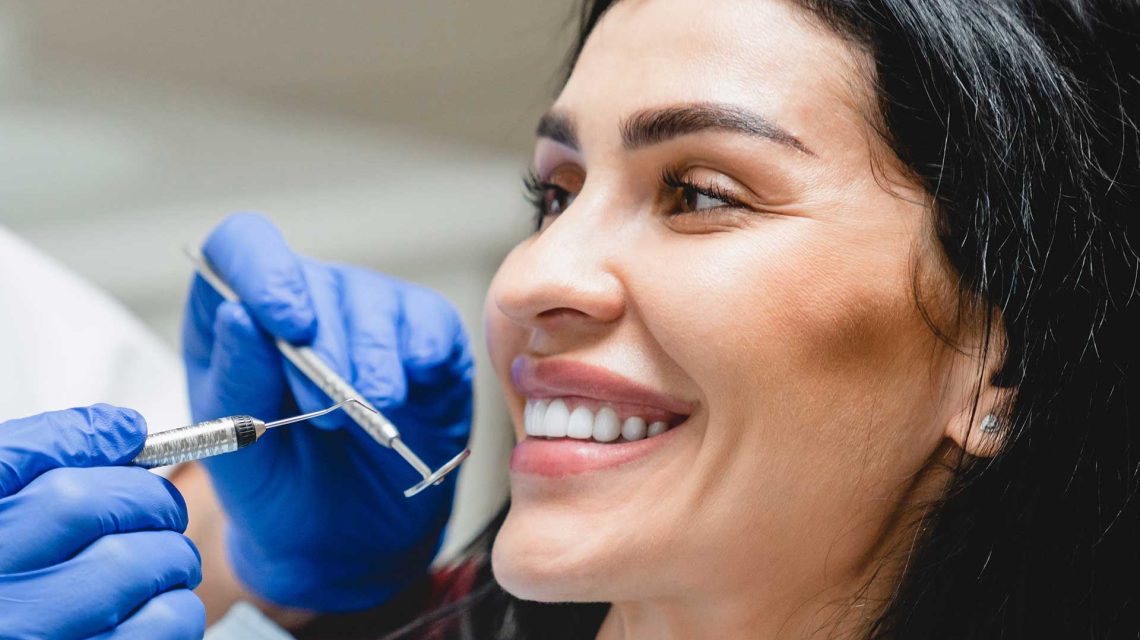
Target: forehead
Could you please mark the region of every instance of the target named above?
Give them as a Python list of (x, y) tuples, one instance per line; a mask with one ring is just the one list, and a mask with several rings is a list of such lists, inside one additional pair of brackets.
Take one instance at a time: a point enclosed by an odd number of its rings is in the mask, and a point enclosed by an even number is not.
[(868, 84), (859, 53), (803, 9), (782, 0), (620, 0), (609, 10), (591, 35), (555, 107), (571, 113), (585, 127), (610, 124), (639, 109), (689, 102), (715, 102), (745, 106), (770, 117), (814, 149), (840, 133), (833, 130), (838, 120), (860, 120)]

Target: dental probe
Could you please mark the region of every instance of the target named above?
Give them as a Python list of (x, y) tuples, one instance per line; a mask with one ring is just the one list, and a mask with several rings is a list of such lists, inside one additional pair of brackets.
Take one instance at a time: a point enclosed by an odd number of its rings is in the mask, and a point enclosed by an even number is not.
[[(414, 496), (433, 484), (438, 484), (448, 474), (457, 468), (470, 454), (470, 449), (466, 448), (434, 472), (413, 452), (404, 444), (396, 427), (348, 383), (335, 372), (317, 353), (307, 346), (297, 346), (279, 338), (274, 341), (280, 353), (338, 406), (344, 405), (343, 410), (369, 435), (380, 444), (392, 449), (422, 476), (422, 480), (403, 492), (406, 497)], [(240, 303), (240, 298), (213, 269), (201, 253), (187, 246), (184, 251), (205, 281), (220, 295), (227, 300)], [(350, 400), (356, 401), (345, 405)]]
[(130, 463), (147, 469), (197, 460), (242, 449), (257, 442), (269, 429), (315, 418), (331, 412), (351, 403), (359, 404), (359, 400), (352, 398), (318, 411), (266, 423), (252, 416), (236, 415), (197, 423), (148, 435), (142, 450)]

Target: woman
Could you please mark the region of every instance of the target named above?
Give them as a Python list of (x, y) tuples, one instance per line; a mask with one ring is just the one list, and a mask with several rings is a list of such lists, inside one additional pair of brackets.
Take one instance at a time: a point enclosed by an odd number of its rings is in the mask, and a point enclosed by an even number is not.
[[(1135, 191), (1138, 181), (1137, 9), (1115, 3), (628, 1), (588, 4), (569, 82), (539, 125), (532, 187), (539, 214), (537, 230), (507, 257), (489, 291), (486, 318), (489, 346), (520, 440), (512, 458), (512, 505), (468, 557), (480, 570), (468, 597), (440, 616), (448, 632), (473, 637), (719, 638), (834, 637), (949, 638), (1132, 637), (1140, 630), (1134, 577), (1140, 566), (1133, 439), (1137, 352), (1126, 336), (1136, 319)], [(594, 442), (544, 438), (591, 428)]]
[[(514, 452), (512, 504), (492, 549), (493, 576), (505, 590), (470, 604), (461, 617), (484, 625), (472, 636), (550, 637), (569, 620), (577, 626), (568, 636), (628, 637), (740, 637), (1041, 638), (1132, 637), (1140, 630), (1135, 457), (1136, 349), (1126, 335), (1135, 325), (1137, 136), (1139, 14), (1121, 3), (695, 2), (597, 2), (587, 7), (574, 71), (538, 133), (541, 229), (508, 256), (491, 290), (487, 315), (492, 357), (517, 418), (531, 383), (544, 397), (542, 360), (585, 361), (615, 369), (688, 405), (683, 423), (609, 472), (550, 478), (541, 465), (591, 466), (528, 438)], [(515, 600), (613, 603), (564, 609)], [(610, 463), (598, 444), (599, 467)]]
[[(531, 187), (538, 209), (538, 229), (506, 258), (486, 298), (487, 343), (520, 441), (511, 457), (512, 503), (458, 563), (427, 586), (416, 579), (437, 542), (448, 501), (390, 504), (352, 430), (308, 429), (207, 465), (228, 514), (227, 552), (239, 580), (218, 580), (202, 597), (247, 588), (285, 626), (313, 635), (351, 628), (357, 636), (507, 638), (1133, 638), (1140, 629), (1140, 530), (1134, 438), (1138, 355), (1128, 333), (1136, 324), (1135, 192), (1140, 179), (1137, 7), (1119, 2), (969, 2), (718, 0), (588, 2), (569, 80), (539, 125)], [(280, 363), (257, 325), (286, 340), (309, 341), (366, 383), (383, 351), (404, 364), (397, 383), (373, 386), (433, 458), (444, 459), (459, 445), (469, 408), (469, 360), (447, 311), (415, 291), (373, 275), (294, 258), (263, 220), (245, 217), (225, 223), (205, 246), (212, 261), (248, 293), (249, 309), (221, 304), (199, 285), (191, 296), (187, 323), (192, 403), (199, 418), (251, 405), (269, 412), (316, 403)], [(218, 521), (198, 519), (208, 582)], [(201, 476), (179, 482), (193, 509), (202, 496)], [(251, 360), (267, 373), (255, 381), (237, 375)]]
[[(1138, 10), (1110, 3), (600, 2), (587, 7), (577, 63), (537, 145), (536, 166), (544, 186), (542, 229), (508, 257), (491, 291), (488, 319), (492, 356), (514, 407), (522, 403), (505, 374), (517, 353), (578, 359), (614, 367), (694, 405), (690, 417), (638, 464), (566, 481), (512, 475), (512, 505), (493, 548), (494, 575), (507, 592), (470, 605), (470, 619), (542, 638), (569, 618), (582, 629), (566, 637), (618, 637), (738, 637), (1043, 638), (1132, 637), (1140, 627), (1134, 577), (1139, 556), (1134, 455), (1137, 351), (1126, 335), (1135, 325), (1137, 137)], [(513, 599), (614, 603), (567, 610)]]

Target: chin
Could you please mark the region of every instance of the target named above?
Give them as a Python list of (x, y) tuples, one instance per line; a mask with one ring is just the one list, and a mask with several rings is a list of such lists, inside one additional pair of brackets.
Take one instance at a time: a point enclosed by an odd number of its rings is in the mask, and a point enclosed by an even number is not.
[(494, 543), (492, 553), (492, 568), (496, 581), (509, 593), (521, 599), (544, 602), (590, 602), (609, 601), (613, 599), (615, 577), (623, 574), (620, 545), (603, 543), (607, 537), (599, 528), (596, 520), (579, 515), (571, 518), (535, 513), (536, 509), (513, 505)]

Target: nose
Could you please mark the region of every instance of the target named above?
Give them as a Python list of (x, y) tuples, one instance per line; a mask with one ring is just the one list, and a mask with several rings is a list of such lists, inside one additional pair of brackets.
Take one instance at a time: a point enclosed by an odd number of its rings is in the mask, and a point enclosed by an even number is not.
[(615, 321), (623, 315), (625, 303), (622, 283), (616, 272), (616, 258), (620, 238), (613, 232), (608, 233), (597, 206), (591, 208), (584, 191), (571, 206), (543, 230), (516, 248), (503, 263), (495, 280), (493, 296), (498, 309), (516, 324), (525, 327), (549, 330), (599, 327)]

